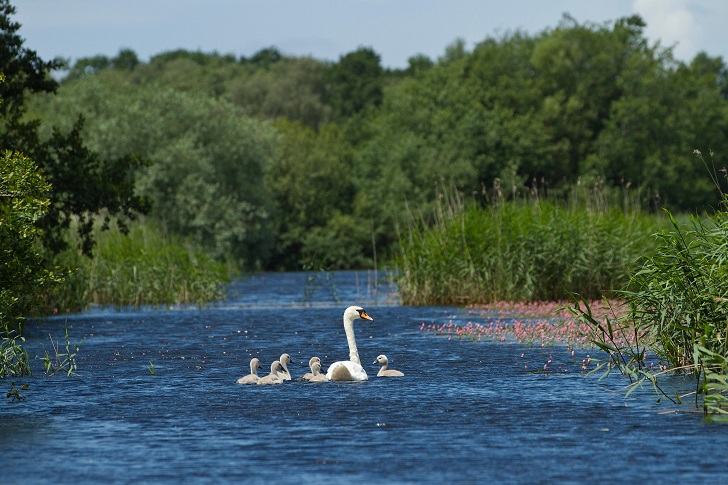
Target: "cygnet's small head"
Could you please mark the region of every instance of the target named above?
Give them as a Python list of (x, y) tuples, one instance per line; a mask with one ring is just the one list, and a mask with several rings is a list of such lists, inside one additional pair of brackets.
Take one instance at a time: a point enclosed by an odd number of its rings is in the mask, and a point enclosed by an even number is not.
[(311, 365), (311, 369), (313, 374), (317, 374), (321, 372), (321, 366), (320, 362), (313, 362)]
[(261, 368), (260, 362), (258, 358), (253, 358), (252, 360), (251, 358), (250, 365), (251, 369), (256, 369)]
[(374, 364), (387, 365), (388, 363), (388, 359), (385, 354), (380, 354), (373, 363)]
[(291, 364), (291, 363), (295, 364), (295, 362), (293, 362), (289, 354), (285, 353), (281, 355), (279, 360), (281, 364)]
[(361, 318), (366, 320), (373, 321), (373, 318), (369, 316), (363, 308), (359, 306), (350, 306), (345, 310), (344, 315), (344, 319), (350, 321)]
[(280, 361), (278, 360), (276, 360), (272, 362), (271, 367), (271, 373), (276, 373), (280, 370), (283, 370), (283, 368)]
[(309, 361), (309, 366), (313, 366), (311, 365), (315, 362), (321, 362), (319, 357), (313, 356), (315, 357), (311, 357)]

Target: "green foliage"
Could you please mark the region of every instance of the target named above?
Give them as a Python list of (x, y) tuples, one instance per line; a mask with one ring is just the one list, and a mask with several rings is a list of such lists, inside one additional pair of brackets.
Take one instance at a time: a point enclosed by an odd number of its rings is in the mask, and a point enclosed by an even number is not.
[(178, 237), (166, 236), (150, 222), (133, 224), (127, 235), (115, 230), (97, 234), (98, 248), (91, 259), (82, 257), (77, 252), (68, 251), (59, 255), (57, 262), (78, 269), (68, 279), (68, 283), (49, 295), (47, 306), (62, 311), (77, 311), (91, 304), (139, 307), (143, 305), (168, 306), (179, 304), (195, 304), (201, 306), (224, 298), (224, 286), (229, 280), (228, 269), (205, 252), (186, 247)]
[(380, 64), (380, 56), (370, 48), (362, 48), (341, 57), (338, 63), (332, 65), (327, 76), (328, 83), (329, 101), (338, 119), (346, 119), (358, 114), (369, 106), (377, 107), (381, 104), (383, 94), (384, 72)]
[[(643, 209), (699, 210), (719, 204), (702, 164), (688, 155), (697, 147), (708, 146), (720, 154), (728, 151), (727, 69), (722, 60), (700, 53), (689, 64), (675, 61), (670, 50), (647, 41), (643, 19), (635, 16), (601, 24), (579, 23), (566, 14), (558, 26), (533, 35), (518, 31), (486, 38), (470, 51), (457, 39), (437, 61), (414, 55), (405, 71), (382, 70), (378, 53), (364, 47), (330, 63), (282, 55), (274, 46), (247, 57), (179, 50), (162, 53), (146, 63), (134, 63), (132, 53), (112, 59), (81, 63), (71, 69), (90, 73), (67, 77), (56, 99), (38, 97), (34, 109), (45, 119), (42, 132), (47, 141), (54, 123), (68, 134), (81, 112), (88, 122), (81, 130), (88, 147), (105, 160), (122, 160), (134, 153), (153, 161), (148, 170), (137, 167), (137, 194), (145, 197), (166, 228), (214, 249), (218, 257), (238, 259), (249, 267), (298, 269), (307, 262), (326, 260), (341, 267), (371, 264), (374, 246), (385, 258), (397, 253), (398, 229), (407, 225), (409, 211), (434, 211), (442, 187), (493, 198), (498, 190), (509, 199), (520, 197), (536, 184), (554, 198), (565, 198), (573, 185), (601, 179), (610, 187), (633, 187), (642, 193)], [(346, 194), (328, 184), (327, 179), (342, 176), (342, 166), (348, 168), (340, 186)], [(313, 173), (313, 181), (293, 174)]]
[(624, 295), (630, 304), (632, 318), (638, 331), (648, 341), (654, 344), (653, 351), (664, 358), (672, 368), (686, 368), (698, 364), (694, 358), (694, 346), (698, 344), (709, 351), (728, 356), (728, 344), (726, 337), (728, 318), (728, 308), (726, 304), (728, 292), (728, 212), (719, 212), (713, 217), (692, 219), (692, 229), (683, 230), (671, 216), (674, 231), (658, 234), (659, 247), (657, 251), (644, 259), (639, 270), (634, 274)]
[(62, 114), (78, 110), (86, 113), (87, 123), (84, 135), (90, 146), (112, 159), (122, 159), (134, 153), (142, 153), (155, 162), (137, 174), (137, 192), (152, 205), (151, 214), (168, 230), (188, 238), (197, 245), (211, 249), (214, 255), (223, 260), (238, 261), (250, 268), (258, 267), (269, 256), (272, 237), (271, 202), (263, 182), (263, 169), (274, 155), (275, 134), (268, 124), (247, 117), (236, 107), (225, 101), (178, 91), (156, 85), (134, 85), (121, 82), (116, 71), (65, 85), (58, 96), (48, 102), (46, 115), (47, 122), (61, 124), (65, 118)]
[(560, 300), (568, 297), (570, 291), (578, 291), (590, 298), (619, 289), (628, 281), (633, 260), (652, 247), (648, 236), (660, 227), (660, 220), (647, 215), (609, 208), (598, 210), (579, 204), (569, 207), (547, 200), (535, 200), (528, 202), (498, 202), (484, 209), (473, 205), (463, 208), (457, 199), (444, 199), (436, 214), (436, 222), (433, 226), (414, 221), (403, 238), (399, 266), (403, 272), (398, 285), (402, 303), (419, 305), (487, 303), (497, 301), (529, 301)]
[(704, 411), (708, 414), (715, 420), (724, 422), (728, 421), (728, 356), (711, 351), (699, 345), (695, 345), (695, 350), (696, 362), (699, 362), (703, 378), (699, 383), (698, 391), (704, 395)]
[(27, 398), (19, 391), (25, 391), (29, 389), (29, 385), (25, 384), (21, 385), (19, 389), (15, 387), (15, 382), (11, 382), (11, 387), (6, 394), (6, 398), (11, 400), (11, 402), (20, 402), (25, 400)]
[(719, 75), (725, 69), (721, 61), (702, 57), (689, 66), (673, 61), (670, 50), (649, 45), (643, 34), (644, 23), (637, 17), (618, 20), (612, 24), (582, 26), (567, 16), (557, 28), (532, 36), (518, 32), (484, 40), (471, 53), (454, 47), (437, 65), (387, 87), (382, 104), (366, 122), (368, 137), (354, 149), (357, 173), (368, 180), (369, 191), (361, 194), (357, 213), (383, 221), (383, 234), (394, 234), (396, 225), (406, 220), (407, 206), (425, 210), (435, 202), (437, 187), (450, 187), (467, 194), (487, 189), (499, 178), (504, 193), (522, 192), (535, 181), (555, 195), (586, 178), (602, 178), (612, 187), (630, 185), (653, 195), (649, 210), (658, 210), (666, 204), (676, 210), (714, 206), (718, 203), (703, 164), (689, 157), (694, 148), (710, 143), (713, 150), (724, 152), (728, 127), (728, 112)]
[(370, 227), (357, 222), (351, 215), (356, 191), (356, 182), (350, 171), (351, 146), (347, 143), (341, 130), (333, 125), (327, 125), (317, 132), (296, 123), (282, 121), (275, 124), (280, 136), (278, 156), (267, 166), (265, 181), (275, 203), (275, 218), (279, 221), (278, 236), (275, 252), (269, 266), (299, 269), (307, 264), (318, 263), (337, 268), (358, 268), (367, 265), (366, 256), (370, 242)]
[[(590, 310), (577, 307), (574, 311), (594, 329), (593, 341), (609, 354), (611, 363), (632, 381), (632, 389), (646, 381), (651, 383), (659, 393), (658, 376), (668, 372), (691, 372), (698, 380), (697, 396), (703, 393), (706, 412), (725, 414), (728, 402), (726, 385), (728, 345), (726, 336), (728, 331), (728, 273), (728, 211), (719, 211), (714, 216), (692, 217), (690, 226), (682, 228), (668, 212), (672, 230), (656, 234), (658, 244), (654, 251), (643, 257), (625, 289), (618, 293), (625, 298), (629, 311), (625, 317), (612, 321), (599, 321), (591, 316)], [(646, 367), (646, 353), (655, 354), (665, 366), (658, 371)], [(617, 345), (618, 337), (627, 334), (633, 337), (625, 344)]]
[(79, 345), (74, 344), (70, 341), (69, 336), (68, 328), (65, 329), (65, 353), (59, 349), (59, 342), (54, 342), (52, 336), (49, 335), (51, 343), (52, 354), (46, 349), (45, 356), (41, 358), (44, 364), (46, 374), (50, 375), (54, 375), (59, 372), (63, 371), (69, 376), (76, 374), (77, 369), (76, 356), (80, 349)]
[(30, 366), (30, 359), (27, 350), (22, 346), (25, 340), (23, 337), (19, 337), (15, 331), (4, 329), (0, 346), (0, 380), (9, 377), (19, 377), (32, 374)]
[[(43, 293), (48, 291), (62, 280), (62, 271), (47, 269), (37, 249), (38, 230), (35, 222), (47, 212), (49, 202), (46, 195), (50, 189), (34, 162), (18, 153), (5, 151), (0, 158), (0, 380), (9, 377), (19, 377), (31, 373), (28, 351), (23, 347), (24, 339), (19, 333), (24, 317), (39, 306)], [(13, 384), (7, 396), (14, 400), (23, 398)]]
[[(10, 4), (10, 0), (0, 0), (0, 71), (6, 78), (4, 82), (0, 83), (0, 97), (3, 101), (0, 105), (0, 117), (4, 123), (16, 125), (24, 113), (26, 98), (30, 93), (54, 92), (59, 84), (47, 74), (62, 66), (62, 61), (58, 60), (47, 62), (40, 59), (35, 51), (23, 47), (23, 39), (19, 34), (20, 24), (12, 20), (12, 16), (16, 13), (16, 9)], [(5, 143), (0, 143), (0, 148), (6, 149), (10, 147)]]
[(122, 69), (130, 71), (139, 65), (140, 61), (134, 51), (130, 49), (121, 49), (116, 57), (109, 58), (103, 55), (77, 59), (71, 69), (66, 72), (65, 80), (70, 80), (79, 79), (86, 76), (95, 74), (105, 69)]
[(235, 104), (241, 106), (249, 114), (271, 119), (286, 119), (292, 121), (298, 121), (315, 130), (331, 120), (331, 107), (323, 101), (326, 95), (325, 75), (327, 67), (322, 63), (308, 58), (280, 60), (272, 64), (266, 69), (258, 69), (248, 76), (239, 76), (231, 80), (228, 86), (230, 100)]
[(102, 160), (87, 148), (80, 136), (83, 125), (82, 117), (75, 116), (67, 121), (68, 133), (53, 128), (52, 135), (41, 141), (38, 131), (40, 122), (28, 114), (26, 97), (30, 94), (54, 93), (59, 84), (49, 74), (61, 66), (61, 61), (43, 62), (34, 51), (23, 48), (23, 40), (18, 33), (20, 25), (12, 21), (11, 16), (16, 10), (5, 0), (1, 0), (0, 7), (0, 73), (5, 73), (6, 81), (0, 84), (0, 97), (3, 101), (0, 112), (0, 149), (17, 151), (34, 160), (41, 168), (47, 181), (51, 184), (50, 202), (47, 215), (39, 222), (44, 230), (43, 243), (54, 252), (63, 250), (61, 234), (74, 215), (83, 219), (84, 224), (78, 224), (81, 246), (86, 253), (92, 249), (93, 242), (89, 237), (93, 216), (102, 213), (124, 220), (145, 207), (141, 200), (133, 194), (133, 172), (141, 163), (129, 154), (117, 159)]
[(0, 325), (0, 332), (7, 333), (9, 329), (18, 326), (26, 315), (35, 309), (39, 304), (41, 295), (62, 279), (62, 273), (47, 268), (37, 248), (37, 241), (39, 233), (36, 223), (47, 211), (50, 202), (47, 197), (50, 187), (45, 181), (34, 162), (18, 153), (6, 151), (0, 157), (0, 249)]

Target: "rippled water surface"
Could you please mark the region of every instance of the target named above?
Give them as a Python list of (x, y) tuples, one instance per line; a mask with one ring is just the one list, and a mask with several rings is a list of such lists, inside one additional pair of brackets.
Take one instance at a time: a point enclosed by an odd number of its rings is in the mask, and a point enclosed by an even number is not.
[[(35, 375), (21, 381), (30, 385), (25, 402), (0, 402), (0, 483), (163, 482), (202, 483), (420, 483), (459, 482), (588, 483), (669, 480), (679, 483), (728, 483), (728, 427), (709, 423), (689, 405), (658, 404), (649, 391), (625, 400), (617, 391), (624, 382), (615, 375), (601, 381), (581, 375), (582, 360), (589, 351), (579, 349), (574, 357), (562, 347), (531, 347), (515, 344), (448, 339), (419, 330), (422, 323), (481, 321), (459, 308), (399, 306), (381, 273), (378, 294), (373, 273), (344, 272), (333, 275), (277, 274), (260, 276), (231, 285), (229, 301), (212, 309), (149, 310), (124, 312), (102, 309), (35, 322), (26, 333), (31, 356), (50, 348), (49, 334), (61, 341), (67, 326), (72, 341), (81, 342), (76, 376), (45, 376), (41, 361), (34, 361)], [(371, 380), (359, 383), (288, 383), (278, 386), (240, 386), (234, 382), (248, 371), (250, 357), (259, 357), (265, 369), (284, 352), (291, 353), (293, 378), (308, 371), (307, 360), (315, 354), (326, 364), (349, 357), (341, 320), (344, 307), (362, 303), (375, 322), (356, 321), (357, 345)], [(403, 378), (376, 378), (377, 365), (370, 364), (380, 352), (388, 356), (392, 366), (406, 373)], [(690, 385), (676, 378), (672, 384), (681, 391)], [(552, 373), (539, 372), (550, 357)], [(155, 376), (147, 369), (154, 362)]]

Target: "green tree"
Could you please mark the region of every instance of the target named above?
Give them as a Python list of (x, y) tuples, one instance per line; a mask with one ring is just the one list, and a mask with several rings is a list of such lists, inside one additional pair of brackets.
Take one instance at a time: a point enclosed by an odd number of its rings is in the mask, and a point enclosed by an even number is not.
[(707, 167), (691, 153), (695, 148), (707, 153), (712, 150), (719, 154), (728, 153), (728, 108), (721, 92), (721, 87), (714, 71), (703, 69), (700, 63), (689, 66), (682, 64), (670, 64), (668, 70), (656, 60), (649, 58), (634, 59), (629, 70), (622, 75), (624, 94), (612, 105), (610, 116), (595, 142), (594, 155), (585, 160), (587, 167), (602, 175), (615, 184), (623, 180), (642, 187), (649, 187), (660, 199), (657, 209), (665, 205), (680, 210), (717, 206), (720, 201), (716, 196), (714, 184), (707, 170), (713, 171), (714, 167)]
[(85, 76), (95, 74), (105, 69), (122, 69), (130, 71), (141, 63), (136, 53), (131, 49), (121, 49), (116, 57), (112, 58), (103, 55), (81, 58), (75, 61), (72, 67), (65, 73), (64, 81), (79, 79)]
[(27, 315), (40, 305), (42, 293), (61, 280), (60, 272), (49, 270), (37, 249), (36, 240), (40, 234), (37, 223), (48, 209), (50, 202), (47, 196), (50, 191), (50, 186), (43, 178), (36, 164), (28, 158), (17, 152), (5, 151), (0, 156), (0, 325), (0, 333), (6, 336), (10, 329), (17, 327)]
[(384, 77), (384, 71), (381, 66), (380, 56), (371, 49), (367, 48), (361, 48), (341, 57), (338, 63), (332, 65), (327, 76), (328, 82), (329, 101), (337, 118), (341, 120), (349, 118), (361, 112), (368, 106), (376, 107), (380, 105), (383, 97)]
[(272, 119), (284, 118), (293, 121), (299, 121), (314, 129), (329, 121), (331, 117), (331, 108), (324, 101), (326, 94), (325, 78), (326, 65), (321, 62), (307, 58), (281, 60), (265, 69), (259, 69), (249, 76), (241, 76), (229, 83), (229, 95), (232, 102), (240, 106), (250, 114)]
[(350, 170), (352, 148), (346, 141), (340, 128), (330, 123), (317, 132), (298, 123), (282, 120), (275, 123), (280, 136), (278, 156), (267, 166), (265, 180), (275, 206), (275, 217), (279, 224), (278, 239), (271, 264), (273, 268), (300, 269), (304, 266), (321, 266), (341, 268), (358, 268), (367, 265), (371, 238), (370, 226), (363, 221), (353, 219), (353, 206), (357, 190), (356, 181)]
[(109, 217), (119, 217), (121, 221), (144, 208), (143, 202), (133, 194), (133, 172), (140, 163), (133, 157), (103, 160), (86, 148), (80, 134), (83, 124), (82, 120), (75, 121), (66, 133), (56, 130), (47, 140), (41, 140), (38, 131), (40, 122), (27, 114), (27, 96), (55, 92), (59, 84), (49, 75), (52, 70), (62, 67), (63, 63), (58, 60), (47, 62), (41, 60), (34, 51), (23, 47), (23, 40), (18, 33), (20, 25), (10, 18), (16, 11), (7, 0), (0, 0), (0, 71), (6, 75), (6, 82), (0, 85), (0, 96), (4, 101), (0, 110), (0, 148), (20, 152), (32, 159), (41, 167), (52, 186), (50, 211), (41, 223), (45, 230), (44, 242), (54, 251), (61, 251), (65, 246), (61, 232), (68, 227), (71, 217), (78, 216), (82, 222), (78, 227), (82, 248), (89, 252), (93, 244), (90, 228), (95, 216), (103, 212)]
[(105, 159), (122, 159), (137, 152), (153, 162), (137, 174), (136, 190), (152, 207), (150, 214), (160, 221), (166, 229), (179, 234), (203, 247), (212, 249), (217, 257), (242, 263), (251, 268), (264, 264), (270, 254), (273, 231), (270, 196), (263, 183), (263, 169), (274, 155), (275, 133), (267, 123), (250, 118), (229, 102), (196, 92), (183, 92), (153, 83), (140, 85), (124, 82), (122, 72), (106, 71), (98, 75), (63, 85), (55, 98), (44, 100), (43, 113), (47, 125), (60, 125), (63, 130), (74, 110), (84, 113), (88, 121), (83, 134), (92, 150), (98, 151)]

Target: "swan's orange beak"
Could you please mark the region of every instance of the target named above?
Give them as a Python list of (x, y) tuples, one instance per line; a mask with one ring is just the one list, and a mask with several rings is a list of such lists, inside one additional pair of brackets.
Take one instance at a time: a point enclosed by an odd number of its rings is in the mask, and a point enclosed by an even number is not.
[(373, 318), (369, 316), (366, 312), (362, 310), (360, 313), (361, 318), (364, 319), (371, 321), (373, 321)]

